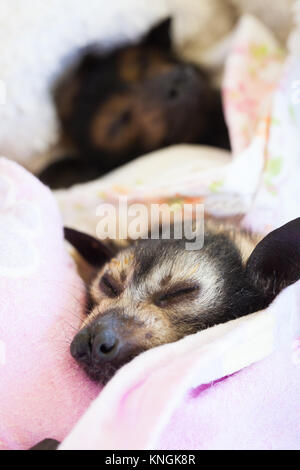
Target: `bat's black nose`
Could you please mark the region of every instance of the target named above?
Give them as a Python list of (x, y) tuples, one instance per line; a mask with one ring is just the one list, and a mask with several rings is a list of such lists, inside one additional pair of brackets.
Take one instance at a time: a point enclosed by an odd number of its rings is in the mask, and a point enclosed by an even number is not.
[(71, 344), (70, 351), (74, 359), (84, 364), (97, 363), (105, 361), (110, 361), (115, 358), (119, 351), (120, 342), (113, 330), (108, 328), (99, 328), (95, 330), (91, 330), (87, 327), (80, 331), (74, 338)]
[(74, 338), (71, 344), (70, 349), (71, 354), (73, 358), (77, 360), (79, 362), (85, 363), (89, 363), (91, 357), (90, 340), (90, 334), (86, 328), (85, 328), (77, 334)]
[(140, 328), (140, 323), (137, 323), (135, 318), (127, 315), (119, 308), (115, 308), (106, 311), (92, 319), (89, 324), (77, 333), (71, 344), (70, 350), (71, 354), (76, 361), (81, 364), (88, 375), (94, 380), (98, 382), (106, 383), (118, 369), (145, 349), (138, 342), (139, 335), (135, 336), (136, 328)]
[(186, 65), (180, 65), (168, 74), (168, 80), (166, 83), (165, 98), (169, 101), (176, 101), (184, 99), (188, 93), (192, 93), (195, 87), (201, 90), (201, 81), (199, 75), (196, 68), (192, 66)]

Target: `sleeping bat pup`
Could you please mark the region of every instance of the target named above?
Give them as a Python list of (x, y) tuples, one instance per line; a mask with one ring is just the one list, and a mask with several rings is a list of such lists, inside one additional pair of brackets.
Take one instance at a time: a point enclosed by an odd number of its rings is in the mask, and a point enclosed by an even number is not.
[(229, 148), (229, 139), (222, 108), (221, 92), (213, 87), (208, 76), (203, 69), (178, 57), (171, 43), (171, 18), (156, 25), (136, 43), (126, 44), (109, 51), (101, 51), (95, 46), (90, 46), (81, 52), (80, 61), (56, 83), (53, 92), (55, 105), (65, 151), (74, 157), (65, 157), (53, 163), (40, 174), (41, 180), (53, 188), (64, 187), (93, 179), (143, 154), (177, 143), (198, 143)]
[(93, 267), (93, 277), (88, 286), (88, 313), (71, 344), (71, 354), (93, 380), (106, 383), (120, 367), (142, 352), (159, 345), (176, 341), (185, 336), (266, 308), (284, 288), (296, 282), (300, 277), (300, 217), (271, 232), (262, 239), (235, 226), (211, 220), (205, 222), (203, 247), (198, 250), (186, 250), (186, 239), (141, 239), (129, 243), (127, 247), (114, 250), (100, 240), (70, 228), (65, 228), (65, 237), (85, 260)]
[[(93, 277), (88, 287), (88, 313), (79, 331), (75, 336), (70, 347), (71, 354), (93, 380), (106, 383), (120, 367), (145, 350), (166, 343), (173, 342), (185, 336), (266, 308), (282, 290), (300, 279), (300, 217), (271, 232), (261, 240), (256, 236), (232, 226), (212, 221), (206, 223), (203, 249), (186, 251), (184, 239), (147, 239), (139, 240), (117, 251), (113, 250), (101, 241), (86, 234), (69, 228), (65, 228), (65, 237), (92, 267)], [(55, 439), (45, 439), (30, 450), (56, 450), (59, 444)]]

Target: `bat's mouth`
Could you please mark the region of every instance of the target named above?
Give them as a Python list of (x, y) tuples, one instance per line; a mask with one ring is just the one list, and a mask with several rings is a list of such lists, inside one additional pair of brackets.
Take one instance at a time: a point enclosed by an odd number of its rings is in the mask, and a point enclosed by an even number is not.
[(106, 385), (109, 380), (114, 376), (117, 371), (121, 366), (118, 367), (112, 364), (108, 363), (107, 363), (99, 367), (100, 366), (90, 365), (91, 366), (83, 365), (82, 367), (85, 372), (90, 379), (94, 382), (104, 385)]

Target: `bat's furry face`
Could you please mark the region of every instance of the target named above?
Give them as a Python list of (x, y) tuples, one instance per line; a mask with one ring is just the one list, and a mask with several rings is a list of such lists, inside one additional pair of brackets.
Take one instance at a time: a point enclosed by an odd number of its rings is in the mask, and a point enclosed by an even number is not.
[[(139, 44), (123, 47), (106, 54), (91, 52), (84, 56), (76, 69), (67, 76), (58, 86), (55, 94), (58, 114), (64, 133), (73, 143), (82, 156), (99, 159), (103, 168), (107, 170), (139, 155), (174, 143), (191, 142), (209, 143), (209, 139), (213, 136), (213, 144), (217, 146), (218, 122), (221, 119), (225, 131), (219, 94), (212, 90), (204, 73), (199, 69), (178, 59), (172, 50), (169, 31), (170, 27), (170, 19), (151, 30)], [(215, 118), (217, 113), (220, 119)]]
[[(268, 236), (261, 242), (249, 257), (255, 245), (255, 240), (247, 233), (212, 226), (206, 230), (204, 247), (200, 250), (192, 251), (186, 250), (185, 245), (186, 240), (141, 240), (122, 250), (104, 264), (97, 272), (90, 286), (90, 302), (89, 313), (80, 331), (75, 337), (71, 346), (71, 354), (85, 369), (92, 378), (106, 383), (118, 368), (143, 351), (162, 344), (175, 341), (187, 335), (267, 307), (281, 289), (299, 278), (300, 266), (296, 267), (297, 273), (278, 273), (277, 261), (272, 261), (274, 267), (270, 267)], [(76, 232), (67, 231), (67, 238), (85, 255), (94, 259), (93, 248), (89, 253), (83, 247), (90, 237), (85, 238)], [(261, 256), (261, 244), (267, 248)], [(299, 219), (297, 219), (296, 229), (300, 230)], [(279, 269), (285, 269), (285, 259)], [(110, 256), (105, 251), (103, 260)], [(297, 247), (299, 259), (300, 247)]]

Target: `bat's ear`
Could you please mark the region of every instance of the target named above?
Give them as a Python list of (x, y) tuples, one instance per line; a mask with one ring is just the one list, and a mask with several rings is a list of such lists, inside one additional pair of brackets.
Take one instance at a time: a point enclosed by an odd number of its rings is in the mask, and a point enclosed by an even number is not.
[(246, 272), (258, 291), (262, 294), (266, 301), (266, 303), (270, 303), (279, 294), (281, 290), (300, 279), (300, 218), (296, 219), (273, 231), (260, 241), (248, 259), (246, 267)]
[(171, 31), (172, 20), (170, 16), (168, 18), (159, 23), (152, 28), (146, 35), (142, 43), (145, 45), (150, 45), (157, 46), (163, 49), (172, 50)]
[(65, 239), (72, 245), (89, 264), (95, 267), (100, 267), (114, 257), (115, 253), (107, 246), (100, 240), (93, 237), (85, 233), (78, 231), (74, 229), (65, 227), (64, 232)]

